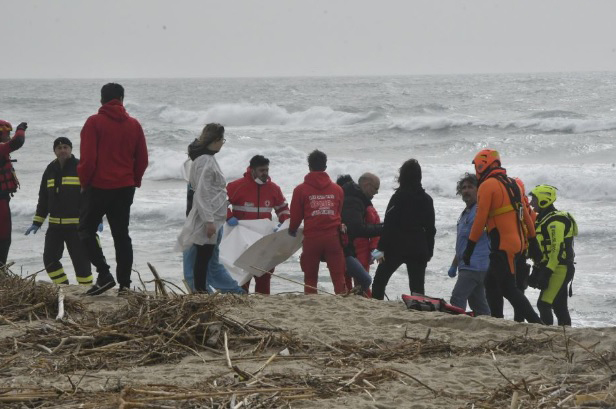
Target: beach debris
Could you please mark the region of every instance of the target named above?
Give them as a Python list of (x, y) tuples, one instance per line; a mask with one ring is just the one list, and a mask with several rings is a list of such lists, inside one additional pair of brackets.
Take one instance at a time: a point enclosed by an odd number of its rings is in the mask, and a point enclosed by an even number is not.
[[(458, 345), (441, 336), (439, 326), (414, 335), (406, 327), (401, 338), (362, 340), (324, 338), (314, 335), (302, 336), (273, 324), (266, 319), (243, 321), (228, 312), (232, 309), (250, 308), (253, 299), (232, 294), (178, 295), (172, 292), (132, 292), (121, 298), (115, 309), (86, 310), (77, 298), (64, 293), (64, 308), (70, 319), (57, 320), (62, 293), (56, 286), (38, 283), (8, 274), (2, 277), (2, 298), (0, 302), (0, 325), (9, 325), (10, 335), (0, 338), (0, 378), (21, 376), (69, 379), (65, 387), (9, 384), (0, 388), (0, 406), (8, 408), (80, 407), (141, 408), (183, 408), (285, 408), (300, 400), (336, 399), (347, 394), (361, 395), (370, 402), (378, 402), (392, 382), (412, 389), (414, 395), (451, 402), (451, 407), (478, 407), (539, 408), (590, 406), (608, 407), (616, 405), (616, 376), (612, 370), (616, 356), (611, 350), (599, 349), (600, 344), (587, 345), (566, 331), (513, 335), (469, 345)], [(108, 381), (97, 391), (87, 390), (82, 381), (98, 373), (161, 364), (175, 364), (191, 355), (206, 365), (216, 364), (220, 373), (187, 386)], [(462, 390), (444, 389), (430, 374), (413, 371), (413, 362), (437, 360), (450, 363), (469, 358), (492, 362), (493, 380), (474, 381), (479, 386)], [(520, 375), (516, 368), (507, 366), (507, 357), (525, 357), (540, 353), (563, 363), (564, 373)], [(300, 363), (315, 370), (289, 370), (276, 364), (289, 361)]]

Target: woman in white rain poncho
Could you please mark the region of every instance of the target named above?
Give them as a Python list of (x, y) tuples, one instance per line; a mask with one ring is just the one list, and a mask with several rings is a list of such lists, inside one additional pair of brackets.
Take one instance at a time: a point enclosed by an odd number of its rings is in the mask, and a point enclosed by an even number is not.
[(223, 225), (226, 219), (228, 206), (226, 188), (226, 180), (214, 155), (219, 152), (225, 142), (224, 135), (224, 128), (221, 124), (211, 123), (205, 126), (200, 137), (188, 146), (188, 153), (193, 162), (190, 170), (189, 179), (190, 185), (194, 188), (193, 205), (177, 241), (176, 250), (183, 251), (194, 245), (197, 247), (197, 257), (194, 269), (194, 287), (197, 292), (207, 292), (206, 281), (209, 261), (214, 251), (217, 241), (217, 232)]

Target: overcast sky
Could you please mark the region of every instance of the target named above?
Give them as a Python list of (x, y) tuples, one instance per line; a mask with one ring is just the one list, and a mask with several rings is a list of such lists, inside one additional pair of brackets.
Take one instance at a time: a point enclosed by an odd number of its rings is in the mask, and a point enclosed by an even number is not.
[(376, 1), (354, 0), (231, 0), (217, 1), (195, 0), (0, 0), (2, 60), (0, 78), (57, 78), (203, 77), (427, 74), (505, 72), (616, 71), (616, 1), (522, 0), (426, 0)]

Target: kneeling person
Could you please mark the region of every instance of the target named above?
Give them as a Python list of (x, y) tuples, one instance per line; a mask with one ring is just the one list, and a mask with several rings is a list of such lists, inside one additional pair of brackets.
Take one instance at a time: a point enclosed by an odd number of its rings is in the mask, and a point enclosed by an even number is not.
[(43, 174), (40, 187), (37, 208), (32, 225), (26, 230), (25, 234), (36, 233), (49, 214), (49, 227), (46, 233), (43, 258), (46, 270), (51, 280), (57, 284), (69, 284), (69, 280), (60, 261), (63, 255), (65, 242), (72, 261), (78, 283), (82, 285), (91, 285), (93, 280), (90, 262), (78, 235), (80, 196), (80, 185), (77, 169), (79, 161), (72, 153), (72, 143), (67, 137), (59, 137), (54, 141), (53, 148), (56, 158), (47, 167)]

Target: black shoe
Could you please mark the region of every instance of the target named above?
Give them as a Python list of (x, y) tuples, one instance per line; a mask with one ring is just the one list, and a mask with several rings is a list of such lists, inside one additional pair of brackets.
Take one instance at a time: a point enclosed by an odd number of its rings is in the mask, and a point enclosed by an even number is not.
[(97, 279), (97, 283), (93, 285), (90, 289), (86, 291), (86, 295), (92, 296), (99, 295), (112, 288), (116, 285), (116, 284), (115, 280), (111, 277), (108, 281), (104, 282), (101, 284), (99, 284)]
[(118, 296), (128, 296), (133, 293), (132, 292), (129, 286), (120, 285), (120, 287), (118, 290)]

